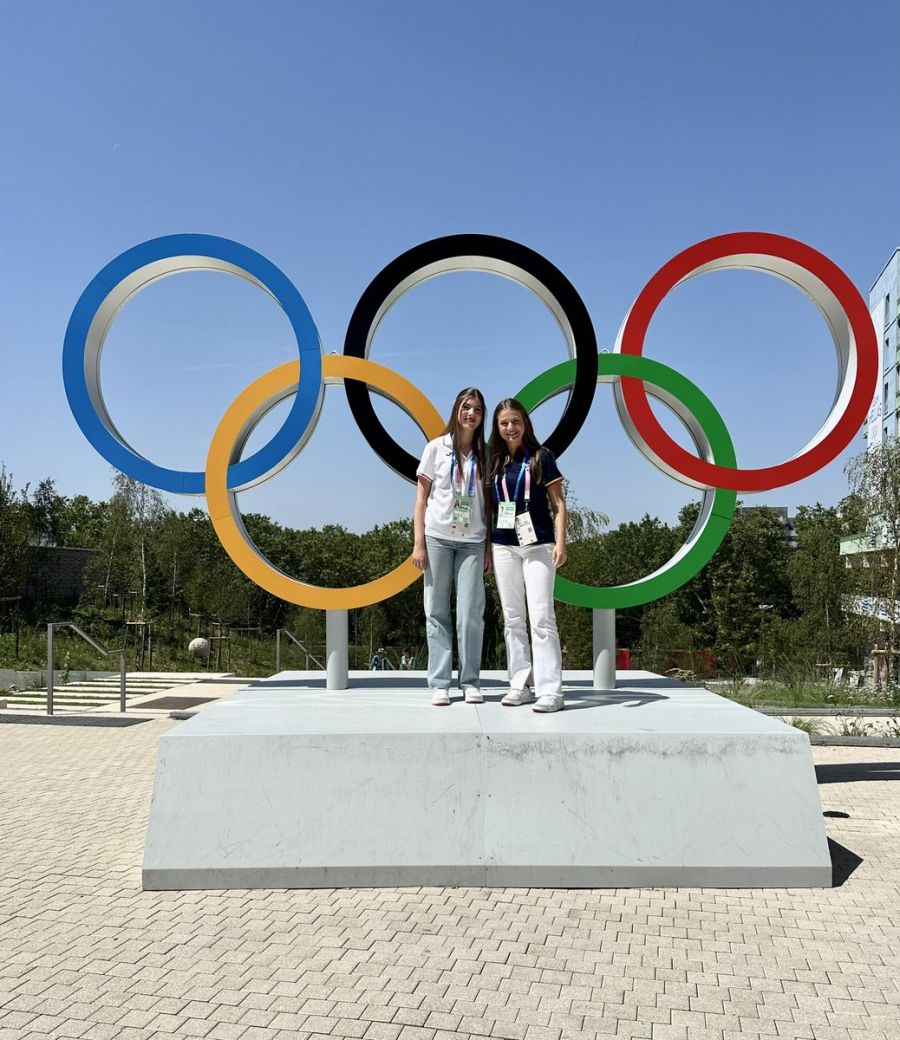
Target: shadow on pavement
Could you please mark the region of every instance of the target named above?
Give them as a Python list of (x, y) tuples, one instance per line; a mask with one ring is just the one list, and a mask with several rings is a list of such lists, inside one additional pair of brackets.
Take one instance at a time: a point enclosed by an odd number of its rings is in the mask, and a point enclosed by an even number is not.
[(833, 869), (833, 887), (840, 887), (847, 881), (863, 861), (860, 857), (850, 850), (839, 844), (829, 837), (828, 843)]
[[(647, 693), (637, 690), (629, 693), (626, 689), (621, 692), (595, 692), (588, 690), (583, 693), (577, 691), (566, 696), (566, 711), (617, 706), (622, 707), (640, 707), (657, 701), (670, 699), (660, 694)], [(567, 692), (569, 684), (565, 684)]]
[[(402, 672), (384, 672), (362, 678), (352, 677), (348, 690), (339, 692), (352, 692), (356, 690), (390, 689), (395, 690), (412, 689), (427, 692), (427, 682), (424, 678), (404, 676)], [(324, 676), (320, 679), (284, 679), (280, 680), (270, 679), (254, 682), (247, 691), (271, 689), (313, 689), (326, 690), (326, 680)], [(494, 689), (499, 690), (508, 689), (508, 683), (498, 680), (482, 679), (481, 686), (482, 690)]]
[(78, 716), (20, 715), (0, 714), (0, 724), (74, 726), (104, 728), (123, 728), (137, 725), (154, 720), (150, 718), (137, 717), (125, 718)]
[[(634, 689), (643, 690), (663, 689), (677, 691), (692, 689), (683, 683), (668, 677), (657, 676), (644, 678), (622, 679), (616, 679), (616, 691)], [(579, 679), (577, 680), (566, 680), (563, 684), (568, 688), (593, 688), (591, 679)]]
[(828, 763), (820, 764), (815, 767), (817, 779), (819, 784), (880, 780), (900, 780), (900, 762), (873, 761), (857, 763)]

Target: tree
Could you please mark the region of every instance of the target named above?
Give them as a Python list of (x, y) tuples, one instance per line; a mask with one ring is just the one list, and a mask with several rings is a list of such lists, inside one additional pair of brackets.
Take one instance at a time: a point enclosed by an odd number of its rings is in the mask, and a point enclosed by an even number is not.
[(168, 511), (159, 492), (123, 473), (116, 473), (113, 478), (114, 492), (105, 511), (104, 522), (100, 535), (99, 560), (94, 569), (104, 593), (104, 605), (108, 604), (111, 594), (121, 597), (123, 617), (125, 613), (126, 595), (131, 594), (137, 595), (137, 611), (140, 619), (144, 621), (148, 605), (151, 562), (150, 545), (154, 531)]
[(33, 538), (37, 544), (48, 546), (57, 546), (64, 543), (63, 533), (65, 524), (64, 515), (66, 500), (57, 493), (53, 479), (48, 477), (40, 481), (33, 492), (28, 505)]
[(17, 596), (23, 594), (29, 570), (30, 554), (30, 522), (26, 492), (19, 493), (15, 491), (12, 475), (8, 474), (4, 466), (0, 463), (0, 596)]
[[(790, 552), (781, 518), (776, 510), (759, 507), (750, 510), (737, 510), (722, 544), (708, 564), (689, 582), (673, 594), (681, 620), (695, 628), (700, 646), (712, 648), (733, 669), (747, 671), (755, 661), (767, 616), (791, 617), (794, 612), (788, 573)], [(676, 542), (680, 544), (689, 536), (697, 517), (700, 505), (693, 504), (681, 510)]]
[(868, 591), (880, 604), (890, 650), (897, 650), (898, 604), (900, 597), (900, 484), (900, 441), (894, 439), (869, 448), (851, 460), (847, 468), (850, 484), (857, 502), (856, 521), (864, 526), (855, 533), (869, 540), (872, 551), (860, 555), (867, 565)]
[(800, 616), (798, 622), (800, 644), (813, 652), (818, 660), (830, 662), (843, 658), (847, 655), (851, 638), (848, 628), (843, 599), (850, 591), (850, 573), (839, 553), (843, 522), (837, 510), (817, 505), (813, 507), (800, 507), (795, 520), (798, 544), (789, 561), (789, 574), (793, 599)]

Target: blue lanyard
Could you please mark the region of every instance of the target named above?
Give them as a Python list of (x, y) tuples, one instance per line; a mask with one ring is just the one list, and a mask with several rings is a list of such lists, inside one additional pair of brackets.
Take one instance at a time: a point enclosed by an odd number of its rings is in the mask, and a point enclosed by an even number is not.
[[(522, 463), (520, 471), (517, 479), (513, 501), (518, 501), (519, 493), (522, 483), (523, 478), (528, 470), (530, 456), (526, 450)], [(499, 485), (499, 478), (495, 475), (494, 482), (494, 488), (497, 502), (500, 502)], [(530, 497), (530, 479), (526, 491), (525, 503), (527, 508)], [(508, 484), (507, 475), (504, 473), (504, 488), (508, 494)]]
[[(473, 451), (471, 458), (469, 473), (467, 494), (471, 498), (474, 494), (474, 489), (476, 462)], [(456, 458), (455, 444), (451, 438), (451, 457), (450, 476), (451, 490), (454, 490), (454, 478)], [(463, 479), (465, 470), (463, 464), (462, 473)]]

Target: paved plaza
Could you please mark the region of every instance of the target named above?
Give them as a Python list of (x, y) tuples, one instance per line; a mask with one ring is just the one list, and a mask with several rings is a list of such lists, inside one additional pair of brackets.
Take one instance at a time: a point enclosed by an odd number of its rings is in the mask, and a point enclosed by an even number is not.
[(329, 1036), (389, 1040), (437, 1040), (466, 1036), (543, 1040), (608, 1037), (656, 1040), (754, 1040), (766, 1037), (835, 1040), (900, 1038), (900, 749), (814, 747), (824, 810), (844, 815), (827, 818), (839, 885), (829, 890), (626, 890), (398, 889), (284, 891), (142, 892), (141, 864), (158, 739), (178, 721), (89, 716), (46, 718), (0, 715), (0, 1040), (45, 1036), (118, 1040), (207, 1036), (213, 1040), (262, 1040)]

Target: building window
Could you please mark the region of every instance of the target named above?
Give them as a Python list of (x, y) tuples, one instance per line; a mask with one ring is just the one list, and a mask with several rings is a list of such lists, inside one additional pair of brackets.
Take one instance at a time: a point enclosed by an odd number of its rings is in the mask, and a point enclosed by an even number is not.
[(885, 298), (885, 310), (884, 315), (885, 329), (889, 326), (892, 320), (890, 312), (890, 293), (888, 293)]

